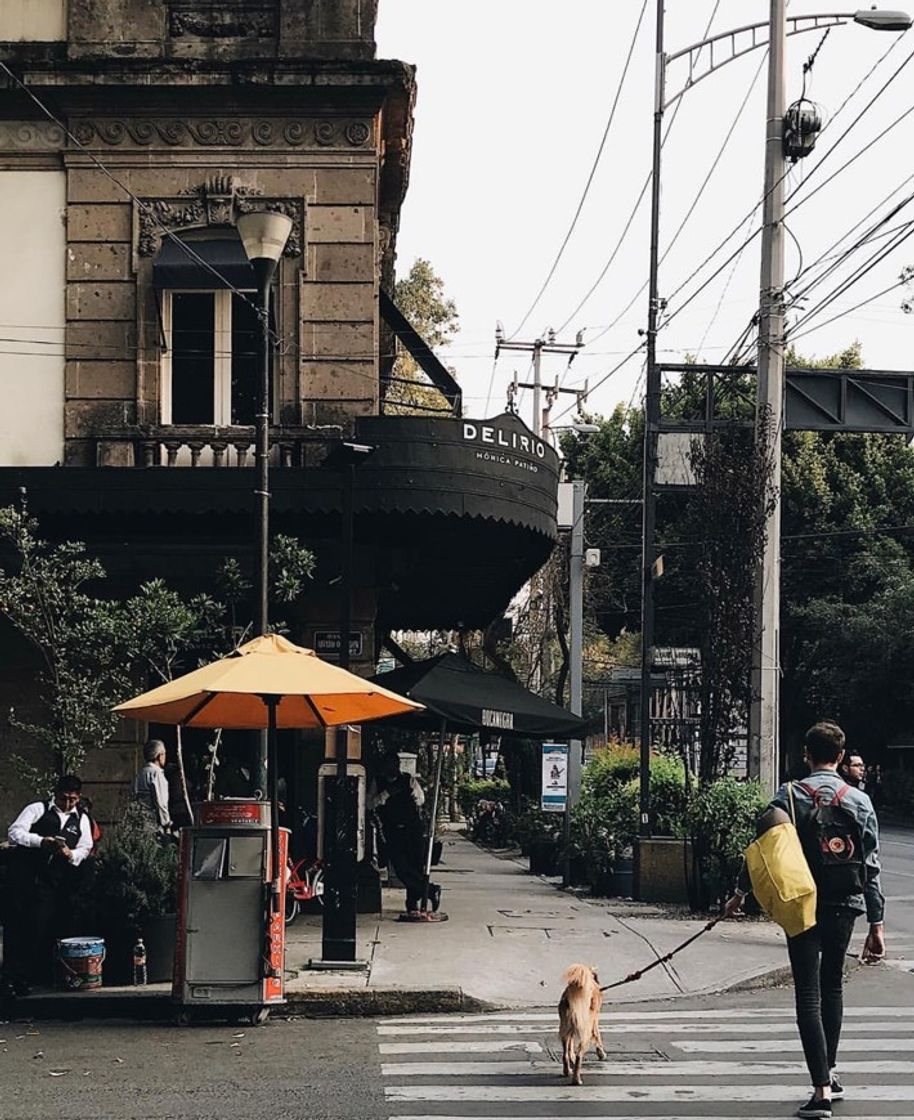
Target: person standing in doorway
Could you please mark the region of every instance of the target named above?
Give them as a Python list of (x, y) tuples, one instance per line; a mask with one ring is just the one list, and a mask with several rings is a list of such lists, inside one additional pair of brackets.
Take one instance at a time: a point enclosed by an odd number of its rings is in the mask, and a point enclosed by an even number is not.
[(9, 827), (8, 837), (13, 849), (10, 863), (6, 920), (4, 932), (3, 988), (14, 996), (26, 995), (30, 985), (48, 983), (51, 976), (53, 946), (58, 938), (65, 936), (79, 878), (77, 869), (92, 851), (90, 818), (79, 807), (82, 784), (76, 775), (65, 775), (57, 781), (53, 798), (48, 801), (36, 801), (27, 805)]
[(164, 742), (156, 738), (147, 742), (144, 748), (145, 764), (137, 774), (134, 783), (134, 796), (137, 802), (143, 806), (147, 813), (150, 827), (163, 836), (171, 832), (172, 824), (169, 808), (169, 794), (168, 783), (165, 775), (166, 749)]
[[(844, 755), (845, 737), (839, 725), (826, 720), (811, 727), (805, 737), (805, 756), (811, 771), (806, 781), (789, 783), (780, 788), (769, 806), (791, 815), (791, 802), (796, 815), (796, 827), (817, 888), (816, 925), (787, 941), (795, 992), (797, 1022), (814, 1095), (795, 1114), (805, 1120), (831, 1120), (833, 1101), (845, 1095), (835, 1070), (843, 1016), (843, 971), (846, 953), (857, 917), (864, 912), (870, 925), (862, 956), (865, 961), (881, 960), (885, 954), (884, 925), (884, 899), (881, 891), (878, 827), (875, 811), (867, 794), (845, 782), (838, 771)], [(727, 903), (724, 913), (728, 918), (739, 914), (750, 885), (744, 864), (734, 896)]]

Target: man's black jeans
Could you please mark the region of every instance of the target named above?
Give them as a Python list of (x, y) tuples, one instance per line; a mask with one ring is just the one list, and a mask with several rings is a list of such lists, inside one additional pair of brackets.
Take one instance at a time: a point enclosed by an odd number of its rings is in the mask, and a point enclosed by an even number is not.
[(843, 907), (820, 907), (817, 913), (817, 924), (802, 934), (787, 940), (795, 991), (797, 1022), (807, 1065), (813, 1086), (830, 1084), (832, 1070), (835, 1066), (843, 1016), (843, 967), (857, 912)]

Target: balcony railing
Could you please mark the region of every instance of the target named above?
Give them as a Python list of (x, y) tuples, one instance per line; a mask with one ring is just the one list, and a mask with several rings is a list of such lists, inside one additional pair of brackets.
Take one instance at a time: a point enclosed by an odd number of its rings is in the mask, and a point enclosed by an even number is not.
[[(249, 467), (254, 465), (255, 431), (253, 426), (164, 425), (132, 428), (108, 433), (96, 439), (96, 461), (98, 466), (189, 467)], [(340, 436), (341, 428), (335, 424), (318, 427), (286, 426), (270, 427), (270, 456), (273, 466), (290, 468), (305, 465), (307, 445), (324, 444)]]

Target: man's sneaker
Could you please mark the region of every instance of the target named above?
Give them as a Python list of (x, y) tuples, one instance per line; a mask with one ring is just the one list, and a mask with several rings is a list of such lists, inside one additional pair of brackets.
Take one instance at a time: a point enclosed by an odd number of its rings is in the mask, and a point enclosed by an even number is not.
[(831, 1098), (833, 1101), (843, 1099), (845, 1094), (844, 1088), (833, 1073), (831, 1081)]
[(824, 1099), (817, 1099), (814, 1094), (808, 1102), (797, 1110), (796, 1116), (805, 1120), (831, 1120), (833, 1114), (830, 1100)]

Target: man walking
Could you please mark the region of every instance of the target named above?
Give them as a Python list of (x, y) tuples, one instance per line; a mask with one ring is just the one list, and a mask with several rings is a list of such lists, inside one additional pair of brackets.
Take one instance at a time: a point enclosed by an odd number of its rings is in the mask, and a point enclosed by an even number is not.
[(30, 983), (43, 983), (50, 979), (53, 946), (56, 939), (64, 935), (78, 882), (77, 868), (92, 852), (92, 839), (89, 818), (79, 807), (82, 784), (78, 776), (68, 775), (58, 779), (53, 800), (33, 802), (26, 806), (9, 828), (8, 837), (12, 846), (7, 916), (4, 931), (3, 981), (5, 989), (15, 995), (27, 994)]
[[(844, 782), (837, 770), (844, 756), (845, 736), (838, 724), (826, 721), (815, 724), (805, 735), (806, 759), (812, 772), (804, 782), (789, 783), (780, 788), (768, 807), (795, 814), (797, 830), (817, 888), (816, 925), (787, 942), (795, 991), (796, 1013), (801, 1042), (814, 1089), (811, 1099), (797, 1110), (796, 1116), (813, 1120), (831, 1120), (832, 1101), (845, 1095), (835, 1072), (843, 1015), (843, 965), (856, 918), (865, 911), (870, 926), (863, 953), (866, 961), (884, 958), (884, 900), (880, 887), (878, 824), (869, 796)], [(725, 906), (727, 918), (739, 913), (750, 885), (744, 866), (734, 895)]]

